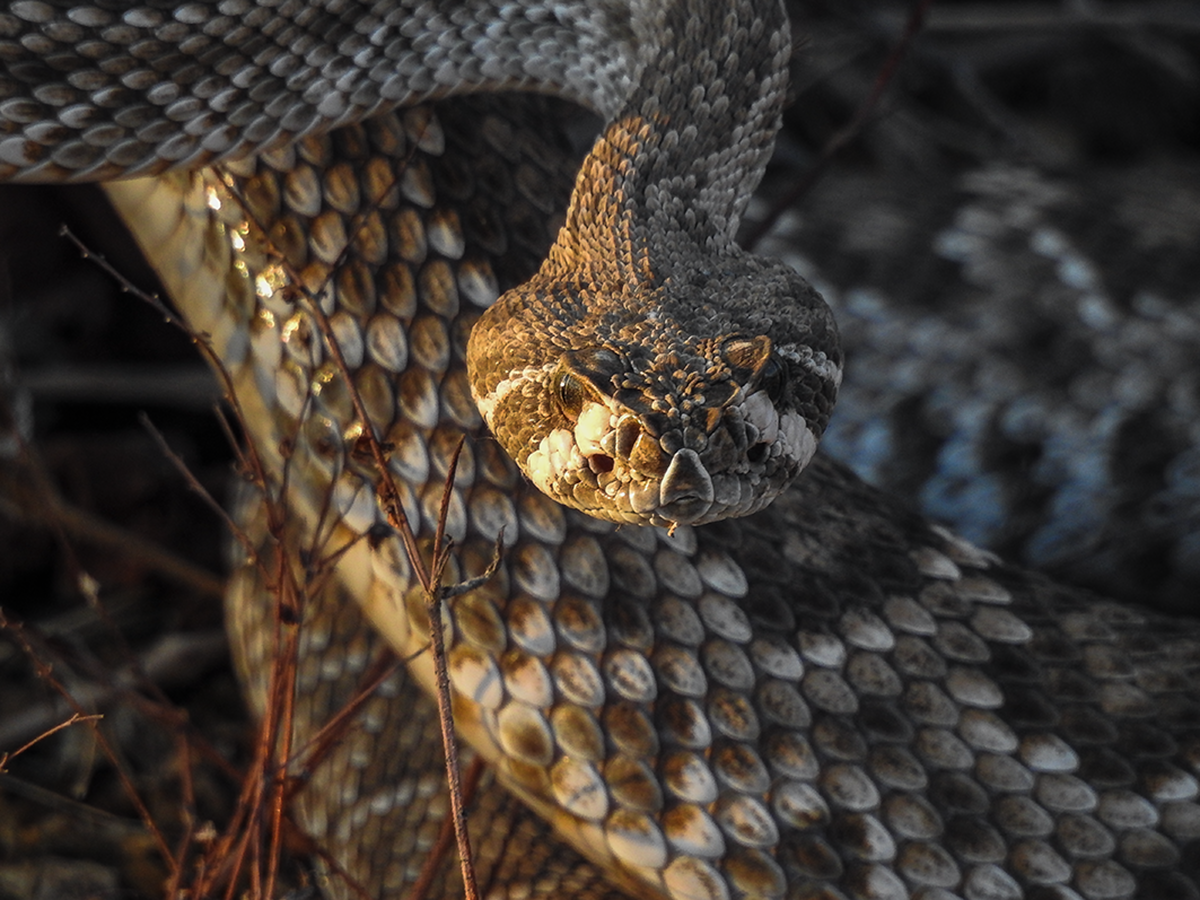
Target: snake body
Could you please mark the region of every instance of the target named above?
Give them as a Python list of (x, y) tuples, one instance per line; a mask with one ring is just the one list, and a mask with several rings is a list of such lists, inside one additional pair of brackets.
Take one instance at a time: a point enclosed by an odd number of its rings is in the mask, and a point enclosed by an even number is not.
[[(380, 646), (360, 612), (411, 662), (361, 713), (356, 728), (299, 798), (304, 825), (332, 848), (334, 862), (378, 897), (402, 893), (445, 808), (427, 737), (428, 705), (408, 689), (432, 681), (422, 594), (375, 501), (375, 475), (354, 450), (362, 428), (307, 304), (320, 303), (401, 485), (401, 502), (428, 549), (454, 445), (468, 436), (447, 509), (455, 582), (484, 573), (498, 537), (507, 550), (496, 576), (445, 607), (459, 733), (511, 794), (485, 789), (472, 816), (484, 884), (497, 896), (565, 896), (967, 898), (1200, 897), (1200, 626), (1078, 593), (1009, 566), (904, 511), (821, 456), (773, 505), (745, 519), (672, 529), (617, 526), (563, 508), (529, 486), (482, 428), (463, 361), (469, 329), (499, 293), (531, 275), (551, 239), (544, 223), (562, 208), (562, 164), (522, 131), (523, 113), (382, 108), (466, 86), (550, 86), (611, 116), (637, 84), (660, 22), (652, 15), (627, 21), (608, 6), (473, 5), (383, 13), (347, 5), (252, 7), (234, 2), (131, 12), (114, 26), (98, 10), (22, 1), (4, 14), (5, 176), (91, 178), (210, 162), (266, 143), (254, 159), (109, 189), (196, 330), (207, 335), (229, 373), (271, 477), (265, 490), (292, 510), (282, 535), (308, 562), (299, 732), (311, 731), (348, 691)], [(241, 568), (231, 594), (233, 636), (261, 703), (269, 616), (255, 569)], [(246, 67), (217, 64), (210, 84), (156, 46), (142, 46), (140, 27), (172, 46), (204, 49), (241, 34)], [(47, 50), (80, 43), (129, 65), (71, 63)], [(144, 98), (99, 137), (102, 98)], [(159, 84), (179, 84), (221, 105), (219, 122)], [(247, 502), (248, 531), (267, 543), (268, 500)], [(101, 99), (80, 111), (79, 90)]]

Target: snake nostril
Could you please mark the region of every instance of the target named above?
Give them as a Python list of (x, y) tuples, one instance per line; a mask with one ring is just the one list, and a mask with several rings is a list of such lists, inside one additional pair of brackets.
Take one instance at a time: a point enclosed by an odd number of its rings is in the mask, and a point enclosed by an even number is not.
[(753, 464), (761, 463), (765, 458), (767, 449), (767, 445), (764, 441), (755, 444), (746, 450), (746, 457), (749, 462)]

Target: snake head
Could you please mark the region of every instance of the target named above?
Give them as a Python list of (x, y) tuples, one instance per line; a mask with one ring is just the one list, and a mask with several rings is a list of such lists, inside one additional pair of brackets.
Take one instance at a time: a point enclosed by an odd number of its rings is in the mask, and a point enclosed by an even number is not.
[(559, 502), (603, 520), (641, 525), (699, 524), (756, 512), (778, 495), (809, 462), (828, 421), (841, 377), (841, 355), (831, 314), (817, 293), (788, 267), (740, 255), (722, 267), (646, 283), (598, 286), (594, 278), (539, 278), (502, 296), (473, 329), (467, 352), (472, 390), (482, 415), (498, 441), (537, 487)]

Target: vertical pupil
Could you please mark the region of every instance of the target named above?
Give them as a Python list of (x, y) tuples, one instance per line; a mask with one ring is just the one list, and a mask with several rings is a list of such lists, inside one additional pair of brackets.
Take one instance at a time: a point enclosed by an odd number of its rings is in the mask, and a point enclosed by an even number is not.
[(564, 373), (559, 378), (557, 384), (557, 391), (558, 399), (565, 414), (572, 418), (577, 417), (581, 410), (583, 399), (583, 388), (577, 377), (569, 373)]

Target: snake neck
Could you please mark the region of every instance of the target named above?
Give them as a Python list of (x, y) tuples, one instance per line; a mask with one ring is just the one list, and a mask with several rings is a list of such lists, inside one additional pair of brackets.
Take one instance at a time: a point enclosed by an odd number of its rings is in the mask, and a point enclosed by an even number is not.
[(564, 227), (543, 269), (550, 278), (583, 272), (589, 281), (652, 282), (698, 265), (700, 260), (730, 253), (741, 214), (766, 165), (780, 121), (791, 44), (787, 19), (779, 2), (715, 4), (697, 0), (670, 3), (657, 24), (659, 39), (646, 49), (640, 79), (618, 114), (614, 116), (581, 167)]

